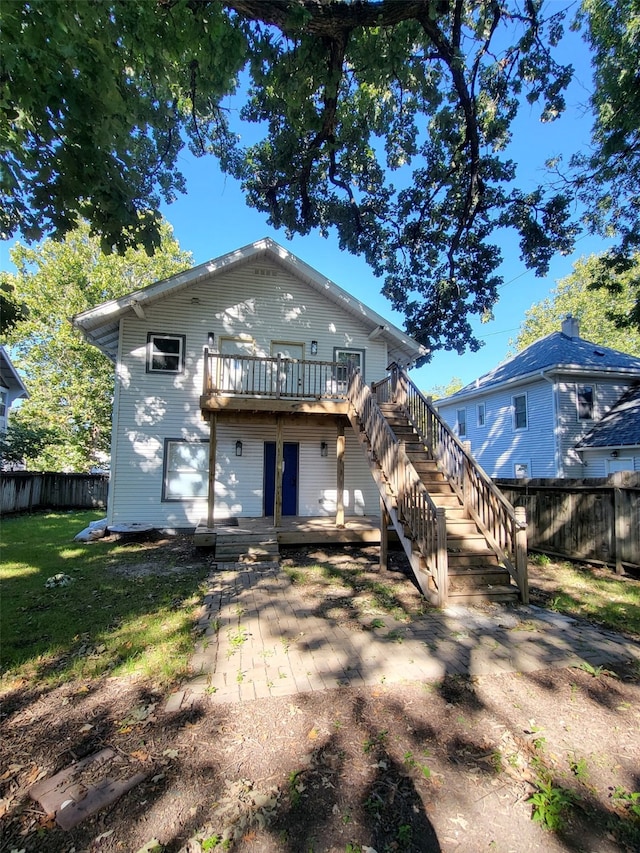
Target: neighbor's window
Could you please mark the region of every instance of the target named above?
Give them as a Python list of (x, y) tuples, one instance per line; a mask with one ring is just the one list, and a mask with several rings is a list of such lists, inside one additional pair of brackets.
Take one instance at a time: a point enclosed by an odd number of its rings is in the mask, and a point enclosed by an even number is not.
[(594, 416), (594, 387), (590, 385), (585, 385), (576, 387), (577, 411), (577, 416), (578, 420), (593, 420)]
[(208, 470), (209, 442), (205, 440), (199, 441), (189, 441), (165, 439), (163, 492), (162, 499), (168, 501), (186, 500), (197, 498), (206, 498), (208, 494)]
[(459, 437), (465, 437), (467, 432), (466, 425), (466, 409), (462, 408), (457, 410), (456, 418), (457, 422), (457, 429)]
[(529, 462), (515, 462), (514, 465), (514, 472), (515, 478), (529, 478)]
[(515, 430), (526, 429), (528, 424), (527, 407), (527, 399), (526, 394), (513, 396), (513, 406), (514, 428)]
[(485, 403), (480, 403), (477, 407), (477, 427), (484, 427), (486, 414), (485, 409)]
[(5, 389), (0, 389), (0, 418), (4, 418), (6, 414), (7, 406), (8, 393)]
[(184, 368), (185, 335), (169, 335), (149, 333), (147, 348), (147, 371), (163, 373), (181, 373)]

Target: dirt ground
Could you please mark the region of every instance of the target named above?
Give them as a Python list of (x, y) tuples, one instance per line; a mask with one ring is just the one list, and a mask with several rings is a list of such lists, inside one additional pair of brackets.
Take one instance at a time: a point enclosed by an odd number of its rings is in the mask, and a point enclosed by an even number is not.
[[(32, 691), (18, 684), (2, 698), (0, 765), (1, 851), (65, 853), (163, 850), (172, 853), (231, 850), (240, 853), (386, 853), (390, 851), (592, 851), (596, 853), (640, 850), (640, 799), (640, 742), (640, 673), (572, 668), (374, 687), (369, 689), (343, 689), (230, 705), (208, 702), (171, 716), (162, 711), (167, 697), (143, 681), (108, 678), (87, 684), (74, 682), (50, 691)], [(110, 779), (123, 779), (143, 771), (145, 778), (113, 803), (66, 832), (28, 794), (31, 785), (108, 746), (114, 751), (107, 768)], [(107, 771), (88, 768), (75, 781), (89, 790)], [(535, 796), (539, 815), (556, 828), (546, 828), (543, 820), (532, 820)], [(417, 594), (406, 578), (407, 601)], [(304, 552), (294, 554), (291, 565), (304, 562)], [(536, 568), (530, 567), (535, 596)]]

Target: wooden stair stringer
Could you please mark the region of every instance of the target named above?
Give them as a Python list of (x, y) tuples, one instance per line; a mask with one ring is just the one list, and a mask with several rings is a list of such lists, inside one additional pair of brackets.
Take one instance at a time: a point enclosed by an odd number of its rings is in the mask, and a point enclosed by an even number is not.
[(427, 600), (434, 604), (438, 603), (438, 595), (433, 576), (426, 566), (422, 555), (416, 547), (414, 541), (407, 535), (405, 522), (399, 515), (397, 505), (381, 466), (373, 453), (366, 434), (360, 427), (360, 423), (356, 414), (350, 411), (348, 416), (352, 427), (365, 454), (370, 470), (397, 536), (410, 564), (421, 591)]

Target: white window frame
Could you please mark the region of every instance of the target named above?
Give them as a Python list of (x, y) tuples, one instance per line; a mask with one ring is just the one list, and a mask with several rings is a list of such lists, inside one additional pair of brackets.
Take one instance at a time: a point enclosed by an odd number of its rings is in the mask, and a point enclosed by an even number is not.
[[(184, 365), (186, 342), (186, 336), (177, 334), (155, 333), (149, 332), (147, 338), (147, 373), (160, 374), (169, 374), (174, 375), (183, 373), (184, 369)], [(177, 368), (173, 368), (153, 367), (153, 360), (155, 355), (166, 356), (170, 358), (177, 358)], [(164, 353), (160, 350), (156, 350), (155, 342), (158, 340), (178, 341), (178, 349), (177, 353)]]
[[(345, 347), (334, 347), (333, 351), (334, 355), (333, 359), (336, 364), (336, 381), (339, 389), (343, 391), (346, 390), (348, 379), (347, 367), (349, 362), (354, 362), (353, 356), (357, 356), (359, 362), (356, 366), (364, 379), (365, 373), (365, 350), (361, 349)], [(340, 356), (345, 354), (351, 358), (344, 360)]]
[(0, 419), (5, 419), (7, 414), (8, 406), (8, 389), (4, 388), (0, 388)]
[[(456, 409), (456, 426), (458, 437), (462, 438), (466, 438), (467, 434), (467, 425), (466, 408), (467, 407)], [(461, 423), (460, 417), (460, 413), (463, 413), (463, 418)]]
[(483, 402), (477, 404), (476, 412), (477, 418), (477, 424), (478, 428), (484, 428), (486, 424), (486, 404)]
[[(164, 444), (162, 502), (199, 501), (208, 499), (208, 493), (209, 440), (201, 439), (190, 441), (179, 438), (166, 438)], [(187, 460), (183, 459), (181, 464), (172, 464), (176, 457), (175, 449), (177, 445), (193, 448), (198, 448), (200, 467), (189, 465)], [(182, 482), (185, 487), (192, 486), (181, 491), (176, 486)], [(197, 492), (192, 487), (199, 482), (200, 486)]]
[[(596, 384), (575, 384), (576, 414), (576, 418), (579, 423), (593, 421), (596, 419)], [(591, 407), (590, 414), (586, 416), (581, 416), (580, 393), (581, 389), (585, 389), (588, 388), (591, 390)]]
[(531, 465), (530, 460), (522, 460), (514, 463), (514, 479), (527, 479), (531, 477)]
[[(523, 393), (512, 395), (512, 416), (513, 430), (519, 432), (527, 430), (529, 426), (528, 409), (528, 397), (526, 392)], [(517, 413), (516, 400), (520, 398), (524, 398), (525, 404), (524, 409), (525, 419), (525, 423), (522, 427), (517, 425)]]

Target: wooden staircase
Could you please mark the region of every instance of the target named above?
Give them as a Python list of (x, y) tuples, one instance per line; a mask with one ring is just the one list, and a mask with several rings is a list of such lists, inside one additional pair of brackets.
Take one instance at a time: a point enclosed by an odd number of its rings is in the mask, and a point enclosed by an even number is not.
[(528, 602), (525, 509), (513, 507), (472, 457), (469, 447), (462, 444), (402, 368), (392, 365), (386, 378), (369, 388), (358, 371), (351, 372), (346, 396), (349, 403), (348, 417), (368, 460), (370, 469), (380, 492), (382, 547), (386, 549), (386, 530), (392, 525), (408, 558), (421, 591), (430, 602), (442, 608), (450, 601), (471, 602), (482, 600)]
[(402, 408), (395, 403), (381, 403), (379, 407), (397, 440), (403, 448), (436, 506), (444, 508), (446, 513), (446, 542), (449, 582), (448, 597), (450, 603), (472, 603), (484, 600), (514, 602), (518, 597), (518, 588), (511, 583), (511, 576), (488, 543), (478, 524), (471, 517), (462, 500), (441, 471)]

